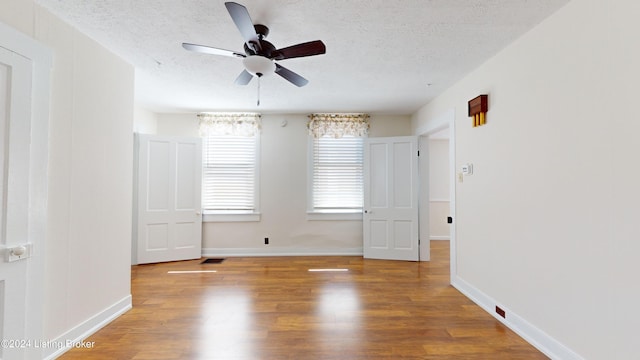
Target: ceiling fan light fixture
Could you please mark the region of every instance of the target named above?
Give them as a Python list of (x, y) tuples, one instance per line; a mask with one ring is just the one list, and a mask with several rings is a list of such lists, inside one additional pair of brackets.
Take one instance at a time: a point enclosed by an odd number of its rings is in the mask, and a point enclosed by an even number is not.
[(253, 75), (260, 77), (266, 75), (274, 73), (276, 69), (276, 65), (274, 61), (270, 59), (263, 56), (255, 55), (251, 55), (253, 56), (248, 56), (243, 59), (243, 63), (247, 71)]

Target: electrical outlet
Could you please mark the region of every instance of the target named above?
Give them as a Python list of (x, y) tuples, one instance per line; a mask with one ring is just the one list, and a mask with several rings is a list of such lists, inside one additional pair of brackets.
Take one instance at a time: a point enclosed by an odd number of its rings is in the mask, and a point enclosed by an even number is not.
[(267, 245), (269, 244), (269, 239), (270, 238), (266, 237), (264, 239), (264, 244)]

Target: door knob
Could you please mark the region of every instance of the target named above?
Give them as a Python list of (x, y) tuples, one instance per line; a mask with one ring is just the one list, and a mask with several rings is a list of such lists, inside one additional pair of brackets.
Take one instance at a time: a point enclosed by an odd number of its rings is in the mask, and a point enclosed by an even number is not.
[(7, 248), (6, 253), (6, 261), (9, 262), (26, 259), (31, 257), (32, 252), (32, 248), (31, 244), (27, 243), (28, 244), (18, 245), (13, 247)]
[(201, 216), (201, 212), (196, 212), (195, 215), (197, 216)]
[(24, 255), (26, 251), (26, 247), (24, 246), (18, 246), (11, 249), (11, 254), (15, 256), (20, 256)]

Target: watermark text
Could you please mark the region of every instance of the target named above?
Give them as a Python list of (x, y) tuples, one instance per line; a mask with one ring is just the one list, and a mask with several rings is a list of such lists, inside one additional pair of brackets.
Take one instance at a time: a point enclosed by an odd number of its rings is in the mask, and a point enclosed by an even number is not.
[(2, 339), (0, 343), (0, 348), (9, 349), (21, 349), (34, 348), (51, 349), (74, 348), (78, 348), (91, 349), (95, 347), (95, 341), (76, 341), (68, 340), (64, 341), (58, 340), (41, 340), (19, 339)]

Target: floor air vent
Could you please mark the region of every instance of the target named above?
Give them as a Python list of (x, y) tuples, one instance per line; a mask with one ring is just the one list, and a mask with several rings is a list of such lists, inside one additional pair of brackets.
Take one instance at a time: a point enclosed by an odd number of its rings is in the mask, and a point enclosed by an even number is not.
[(225, 259), (223, 258), (207, 258), (200, 263), (203, 264), (218, 264), (222, 263)]

